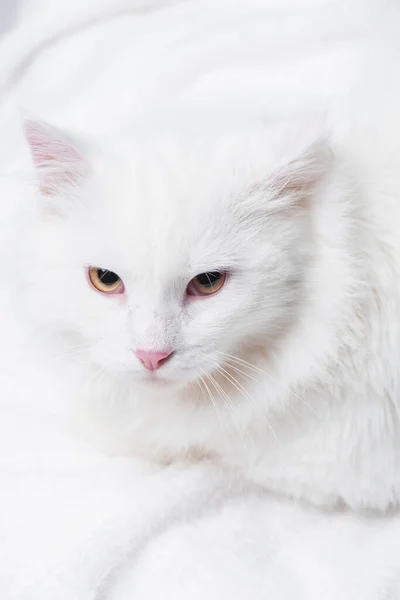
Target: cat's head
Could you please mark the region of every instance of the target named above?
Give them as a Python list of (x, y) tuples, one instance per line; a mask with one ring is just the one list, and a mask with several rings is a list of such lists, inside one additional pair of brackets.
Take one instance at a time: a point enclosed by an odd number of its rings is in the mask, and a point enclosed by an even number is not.
[(224, 136), (205, 135), (150, 138), (97, 150), (44, 123), (26, 121), (25, 129), (38, 179), (37, 206), (21, 245), (26, 298), (30, 313), (43, 330), (55, 334), (67, 347), (67, 353), (111, 372), (129, 374), (133, 381), (154, 386), (166, 385), (183, 386), (219, 369), (222, 375), (227, 364), (239, 366), (243, 350), (253, 347), (274, 348), (292, 325), (302, 300), (304, 275), (312, 255), (312, 206), (316, 189), (327, 172), (330, 152), (324, 142), (306, 143), (297, 136), (284, 139), (279, 129), (251, 129)]

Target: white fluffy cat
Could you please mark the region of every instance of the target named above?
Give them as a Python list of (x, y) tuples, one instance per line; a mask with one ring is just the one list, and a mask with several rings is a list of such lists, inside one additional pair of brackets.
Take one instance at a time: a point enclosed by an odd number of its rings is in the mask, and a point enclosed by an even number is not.
[(373, 119), (344, 120), (328, 136), (317, 120), (243, 121), (210, 109), (184, 115), (170, 108), (153, 112), (120, 139), (85, 140), (36, 121), (26, 121), (25, 129), (37, 175), (38, 193), (26, 186), (14, 268), (18, 302), (47, 353), (63, 352), (68, 359), (60, 372), (74, 399), (81, 423), (97, 442), (115, 452), (140, 453), (165, 462), (178, 457), (210, 457), (239, 469), (269, 489), (319, 504), (386, 510), (400, 503), (400, 442), (399, 397), (400, 298), (399, 185), (397, 178), (397, 144), (386, 121), (381, 132), (379, 96), (367, 103)]
[(75, 386), (79, 404), (91, 408), (90, 422), (103, 412), (105, 439), (114, 424), (117, 444), (127, 452), (143, 452), (163, 460), (188, 454), (211, 455), (239, 467), (270, 488), (318, 502), (384, 509), (397, 503), (400, 483), (398, 466), (399, 440), (396, 400), (398, 326), (393, 318), (399, 308), (396, 199), (379, 197), (379, 207), (342, 157), (333, 155), (326, 142), (313, 140), (310, 129), (291, 134), (279, 126), (200, 135), (178, 134), (174, 123), (173, 134), (136, 136), (132, 145), (108, 142), (104, 152), (92, 151), (43, 124), (27, 122), (26, 129), (40, 183), (37, 211), (32, 211), (19, 242), (18, 272), (24, 275), (19, 292), (33, 322), (50, 337), (52, 353), (59, 342), (77, 363)]

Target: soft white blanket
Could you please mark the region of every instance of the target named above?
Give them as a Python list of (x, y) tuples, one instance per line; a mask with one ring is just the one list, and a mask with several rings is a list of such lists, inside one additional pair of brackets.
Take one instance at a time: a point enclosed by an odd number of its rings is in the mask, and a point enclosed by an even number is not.
[[(211, 464), (179, 465), (162, 469), (140, 461), (105, 457), (69, 434), (59, 413), (39, 396), (41, 385), (34, 367), (17, 363), (17, 372), (10, 372), (6, 358), (8, 344), (7, 314), (0, 310), (2, 339), (0, 381), (0, 594), (1, 600), (238, 600), (400, 600), (400, 516), (364, 517), (342, 513), (322, 514), (269, 495)], [(11, 102), (6, 92), (22, 74), (11, 67), (41, 40), (69, 22), (76, 22), (95, 8), (105, 12), (117, 4), (107, 0), (74, 4), (39, 0), (20, 4), (31, 10), (18, 12), (21, 22), (5, 40), (0, 59), (3, 105), (0, 116), (3, 140), (7, 138)], [(97, 87), (85, 84), (83, 75), (67, 52), (63, 69), (63, 82), (54, 80), (62, 51), (60, 47), (47, 64), (51, 77), (45, 77), (38, 66), (29, 76), (30, 62), (21, 63), (27, 71), (20, 98), (31, 101), (29, 108), (61, 121), (58, 100), (66, 95), (65, 75), (68, 71), (76, 84), (82, 76), (82, 85), (74, 94), (82, 109), (78, 114), (63, 110), (66, 122), (92, 130), (99, 119), (93, 112), (94, 98), (108, 86)], [(139, 100), (146, 101), (167, 83), (160, 79), (151, 87), (146, 78), (146, 68), (138, 59), (135, 65)], [(166, 38), (165, 15), (153, 27), (147, 19), (144, 29), (136, 25), (136, 32), (144, 37), (158, 28)], [(123, 107), (133, 111), (134, 103), (110, 92), (109, 103), (119, 101), (118, 109), (110, 113), (110, 120), (116, 112), (123, 118)], [(91, 43), (98, 48), (107, 22), (92, 34)], [(80, 49), (86, 62), (90, 57), (89, 37)], [(329, 77), (314, 81), (323, 94)], [(180, 84), (179, 71), (168, 70), (168, 76)], [(9, 144), (2, 144), (0, 157), (9, 154)], [(116, 63), (103, 59), (111, 72)], [(137, 3), (120, 0), (120, 8)], [(204, 82), (205, 87), (216, 84), (212, 79)], [(106, 118), (101, 121), (105, 131), (109, 123)], [(153, 46), (147, 39), (146, 52)], [(304, 6), (319, 3), (303, 1)], [(40, 89), (32, 84), (41, 80)], [(288, 0), (281, 5), (295, 4)]]
[(152, 600), (156, 598), (179, 600), (245, 600), (249, 599), (300, 600), (398, 600), (400, 594), (400, 541), (400, 517), (365, 518), (342, 514), (322, 514), (270, 496), (210, 464), (172, 467), (161, 469), (136, 461), (102, 457), (68, 435), (55, 415), (35, 407), (1, 401), (0, 484), (0, 587), (2, 600)]
[(364, 518), (343, 514), (324, 515), (266, 495), (210, 465), (178, 466), (160, 470), (140, 462), (101, 457), (69, 438), (55, 419), (48, 415), (14, 411), (2, 404), (0, 550), (0, 587), (2, 600), (152, 600), (156, 598), (179, 600), (245, 600), (249, 599), (300, 600), (397, 600), (400, 596), (400, 540), (400, 518)]

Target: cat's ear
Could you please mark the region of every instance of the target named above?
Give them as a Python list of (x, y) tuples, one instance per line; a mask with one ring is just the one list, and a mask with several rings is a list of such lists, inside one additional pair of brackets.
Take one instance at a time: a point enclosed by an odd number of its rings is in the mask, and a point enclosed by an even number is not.
[(24, 121), (23, 126), (24, 133), (30, 148), (33, 162), (38, 177), (41, 193), (47, 196), (54, 196), (65, 190), (78, 186), (87, 174), (89, 169), (83, 150), (79, 147), (79, 143), (62, 131), (44, 122), (29, 119)]
[(275, 196), (284, 200), (285, 204), (304, 208), (308, 207), (313, 194), (318, 186), (326, 176), (333, 162), (333, 153), (328, 140), (322, 139), (315, 142), (296, 158), (275, 174), (272, 180), (272, 186)]

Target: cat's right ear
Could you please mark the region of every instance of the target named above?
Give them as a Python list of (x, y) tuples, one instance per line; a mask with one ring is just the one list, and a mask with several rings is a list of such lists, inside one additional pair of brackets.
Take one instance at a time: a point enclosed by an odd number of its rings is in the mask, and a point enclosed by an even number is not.
[(34, 121), (29, 119), (24, 121), (23, 128), (26, 139), (29, 145), (34, 166), (36, 170), (41, 193), (47, 196), (56, 196), (61, 193), (79, 186), (89, 170), (83, 152), (78, 143), (62, 131), (41, 121)]

